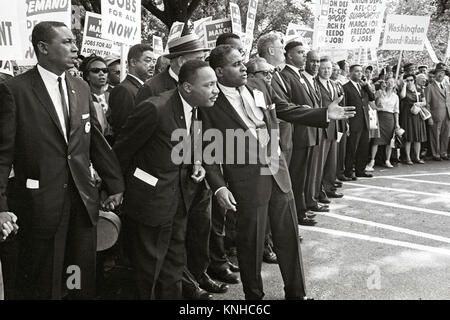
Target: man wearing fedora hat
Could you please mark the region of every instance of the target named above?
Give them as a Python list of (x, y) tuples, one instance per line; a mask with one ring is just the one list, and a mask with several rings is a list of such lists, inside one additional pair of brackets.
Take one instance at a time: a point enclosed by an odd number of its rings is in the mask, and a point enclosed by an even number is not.
[[(189, 211), (186, 239), (187, 255), (187, 266), (183, 273), (183, 297), (190, 299), (212, 299), (212, 296), (207, 292), (218, 293), (223, 293), (229, 289), (226, 285), (217, 283), (211, 279), (206, 273), (207, 268), (209, 264), (209, 236), (211, 225), (211, 192), (203, 182), (199, 188), (196, 196)], [(170, 66), (166, 70), (147, 81), (138, 92), (136, 99), (136, 105), (150, 97), (155, 96), (172, 89), (176, 88), (179, 80), (178, 77), (181, 67), (186, 61), (193, 60), (204, 60), (205, 56), (205, 52), (210, 50), (203, 47), (203, 42), (199, 40), (195, 34), (190, 34), (171, 40), (168, 44), (169, 54), (163, 55), (170, 60)]]
[(206, 51), (210, 50), (203, 47), (203, 42), (199, 40), (195, 34), (190, 34), (171, 40), (168, 44), (169, 53), (163, 56), (166, 58), (170, 59), (170, 67), (164, 71), (147, 81), (139, 91), (136, 98), (136, 105), (151, 96), (159, 95), (161, 93), (172, 89), (176, 87), (178, 82), (178, 76), (180, 68), (186, 61), (196, 59), (204, 60)]
[(433, 116), (428, 119), (428, 123), (431, 127), (430, 134), (430, 143), (433, 156), (433, 159), (437, 161), (444, 160), (450, 160), (447, 154), (448, 143), (449, 141), (450, 119), (450, 85), (444, 81), (446, 69), (442, 65), (438, 65), (435, 70), (435, 79), (431, 81), (431, 82), (425, 90), (425, 96), (427, 107)]

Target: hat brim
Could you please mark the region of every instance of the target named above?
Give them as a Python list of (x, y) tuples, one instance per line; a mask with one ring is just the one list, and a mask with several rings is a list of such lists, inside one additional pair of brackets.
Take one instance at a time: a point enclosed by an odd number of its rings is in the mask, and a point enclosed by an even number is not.
[(208, 48), (197, 48), (199, 49), (191, 50), (181, 51), (167, 54), (165, 55), (162, 56), (169, 59), (172, 59), (185, 54), (197, 52), (202, 51), (210, 51), (210, 49)]

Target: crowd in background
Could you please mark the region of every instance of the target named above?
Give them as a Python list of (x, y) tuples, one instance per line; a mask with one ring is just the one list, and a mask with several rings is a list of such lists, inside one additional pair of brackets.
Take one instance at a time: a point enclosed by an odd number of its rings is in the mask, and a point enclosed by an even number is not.
[[(219, 35), (216, 46), (231, 46), (240, 54), (240, 72), (257, 81), (264, 81), (277, 97), (291, 104), (314, 109), (327, 108), (335, 102), (343, 106), (355, 106), (355, 115), (349, 119), (336, 120), (328, 119), (327, 127), (314, 127), (300, 123), (277, 120), (280, 131), (280, 147), (289, 170), (298, 224), (310, 226), (317, 224), (314, 212), (327, 212), (332, 199), (345, 196), (339, 190), (345, 182), (365, 178), (370, 178), (377, 165), (391, 169), (401, 163), (408, 165), (423, 164), (428, 160), (441, 161), (449, 160), (450, 88), (448, 67), (440, 62), (431, 69), (417, 61), (404, 64), (399, 71), (388, 65), (377, 71), (372, 65), (363, 66), (322, 56), (299, 41), (284, 43), (282, 38), (272, 33), (261, 36), (257, 44), (257, 53), (247, 61), (243, 61), (246, 54), (239, 36), (231, 33)], [(155, 255), (161, 255), (160, 248), (138, 238), (144, 231), (134, 224), (153, 225), (137, 217), (125, 222), (118, 242), (107, 251), (97, 254), (97, 290), (108, 287), (108, 274), (120, 268), (131, 274), (130, 283), (137, 276), (137, 286), (130, 285), (130, 297), (151, 298), (179, 298), (175, 289), (165, 287), (182, 281), (182, 297), (186, 299), (213, 299), (212, 295), (226, 292), (230, 285), (240, 282), (239, 272), (245, 259), (236, 247), (236, 239), (242, 231), (237, 224), (239, 211), (224, 209), (207, 184), (201, 186), (187, 212), (186, 230), (181, 240), (186, 252), (182, 279), (173, 279), (164, 259), (151, 270), (140, 270), (150, 261), (143, 261), (139, 246), (147, 246), (147, 250), (156, 250)], [(73, 77), (83, 79), (89, 87), (92, 102), (100, 130), (121, 161), (125, 141), (131, 145), (126, 136), (139, 128), (136, 107), (183, 84), (187, 76), (180, 73), (185, 62), (194, 60), (209, 61), (216, 74), (223, 72), (223, 61), (215, 56), (217, 47), (212, 55), (193, 34), (169, 41), (169, 54), (157, 57), (149, 44), (139, 44), (130, 48), (127, 59), (127, 76), (120, 75), (120, 57), (79, 56), (74, 66), (67, 71)], [(264, 249), (256, 259), (268, 263), (280, 263), (273, 237), (271, 222), (266, 222), (264, 240)], [(8, 267), (14, 240), (13, 236), (0, 245), (2, 265)], [(142, 285), (150, 276), (159, 277), (156, 289), (149, 294)], [(19, 289), (5, 281), (6, 298), (20, 298)], [(249, 287), (253, 280), (243, 279), (246, 298), (263, 298), (261, 294), (252, 293)], [(232, 93), (228, 93), (219, 81), (218, 89), (229, 101), (233, 101)], [(8, 222), (4, 234), (14, 233), (14, 223)], [(116, 213), (122, 218), (130, 213), (114, 207)], [(127, 200), (127, 182), (123, 199)], [(2, 76), (2, 81), (10, 81), (7, 76)], [(289, 278), (282, 269), (283, 277)]]

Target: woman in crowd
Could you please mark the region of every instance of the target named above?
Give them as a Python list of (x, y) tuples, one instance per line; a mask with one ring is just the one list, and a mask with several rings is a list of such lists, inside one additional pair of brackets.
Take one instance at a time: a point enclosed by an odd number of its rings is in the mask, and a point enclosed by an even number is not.
[(400, 92), (401, 105), (400, 110), (400, 125), (405, 131), (405, 144), (406, 164), (411, 165), (413, 164), (410, 154), (412, 143), (415, 157), (414, 162), (422, 164), (425, 162), (420, 159), (420, 153), (421, 143), (426, 142), (427, 138), (426, 125), (418, 112), (416, 114), (417, 109), (425, 105), (424, 93), (422, 89), (417, 88), (415, 82), (416, 78), (415, 75), (410, 74), (406, 74), (403, 78), (404, 82)]
[(79, 68), (83, 73), (83, 79), (90, 85), (93, 102), (96, 112), (103, 134), (108, 140), (112, 135), (111, 127), (106, 117), (109, 115), (109, 108), (107, 103), (108, 99), (106, 90), (107, 88), (107, 77), (109, 70), (104, 59), (98, 56), (90, 56), (85, 59)]
[(371, 149), (371, 160), (367, 167), (372, 170), (375, 163), (375, 158), (379, 145), (385, 145), (386, 155), (385, 165), (388, 169), (393, 167), (390, 161), (391, 153), (392, 152), (391, 141), (394, 135), (394, 130), (400, 128), (399, 121), (399, 100), (398, 96), (394, 90), (395, 86), (395, 81), (392, 77), (385, 81), (380, 81), (380, 90), (377, 91), (375, 103), (377, 112), (380, 132), (380, 137), (374, 139)]

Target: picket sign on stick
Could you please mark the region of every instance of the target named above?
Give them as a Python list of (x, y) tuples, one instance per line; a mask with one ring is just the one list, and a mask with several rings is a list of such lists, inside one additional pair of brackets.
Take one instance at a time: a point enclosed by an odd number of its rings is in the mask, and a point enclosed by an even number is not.
[(397, 67), (395, 79), (398, 80), (399, 75), (400, 71), (401, 63), (403, 55), (403, 50), (401, 50), (400, 53), (398, 62)]
[(121, 47), (120, 67), (120, 80), (121, 82), (126, 79), (127, 73), (127, 57), (130, 46), (126, 44), (122, 44)]

